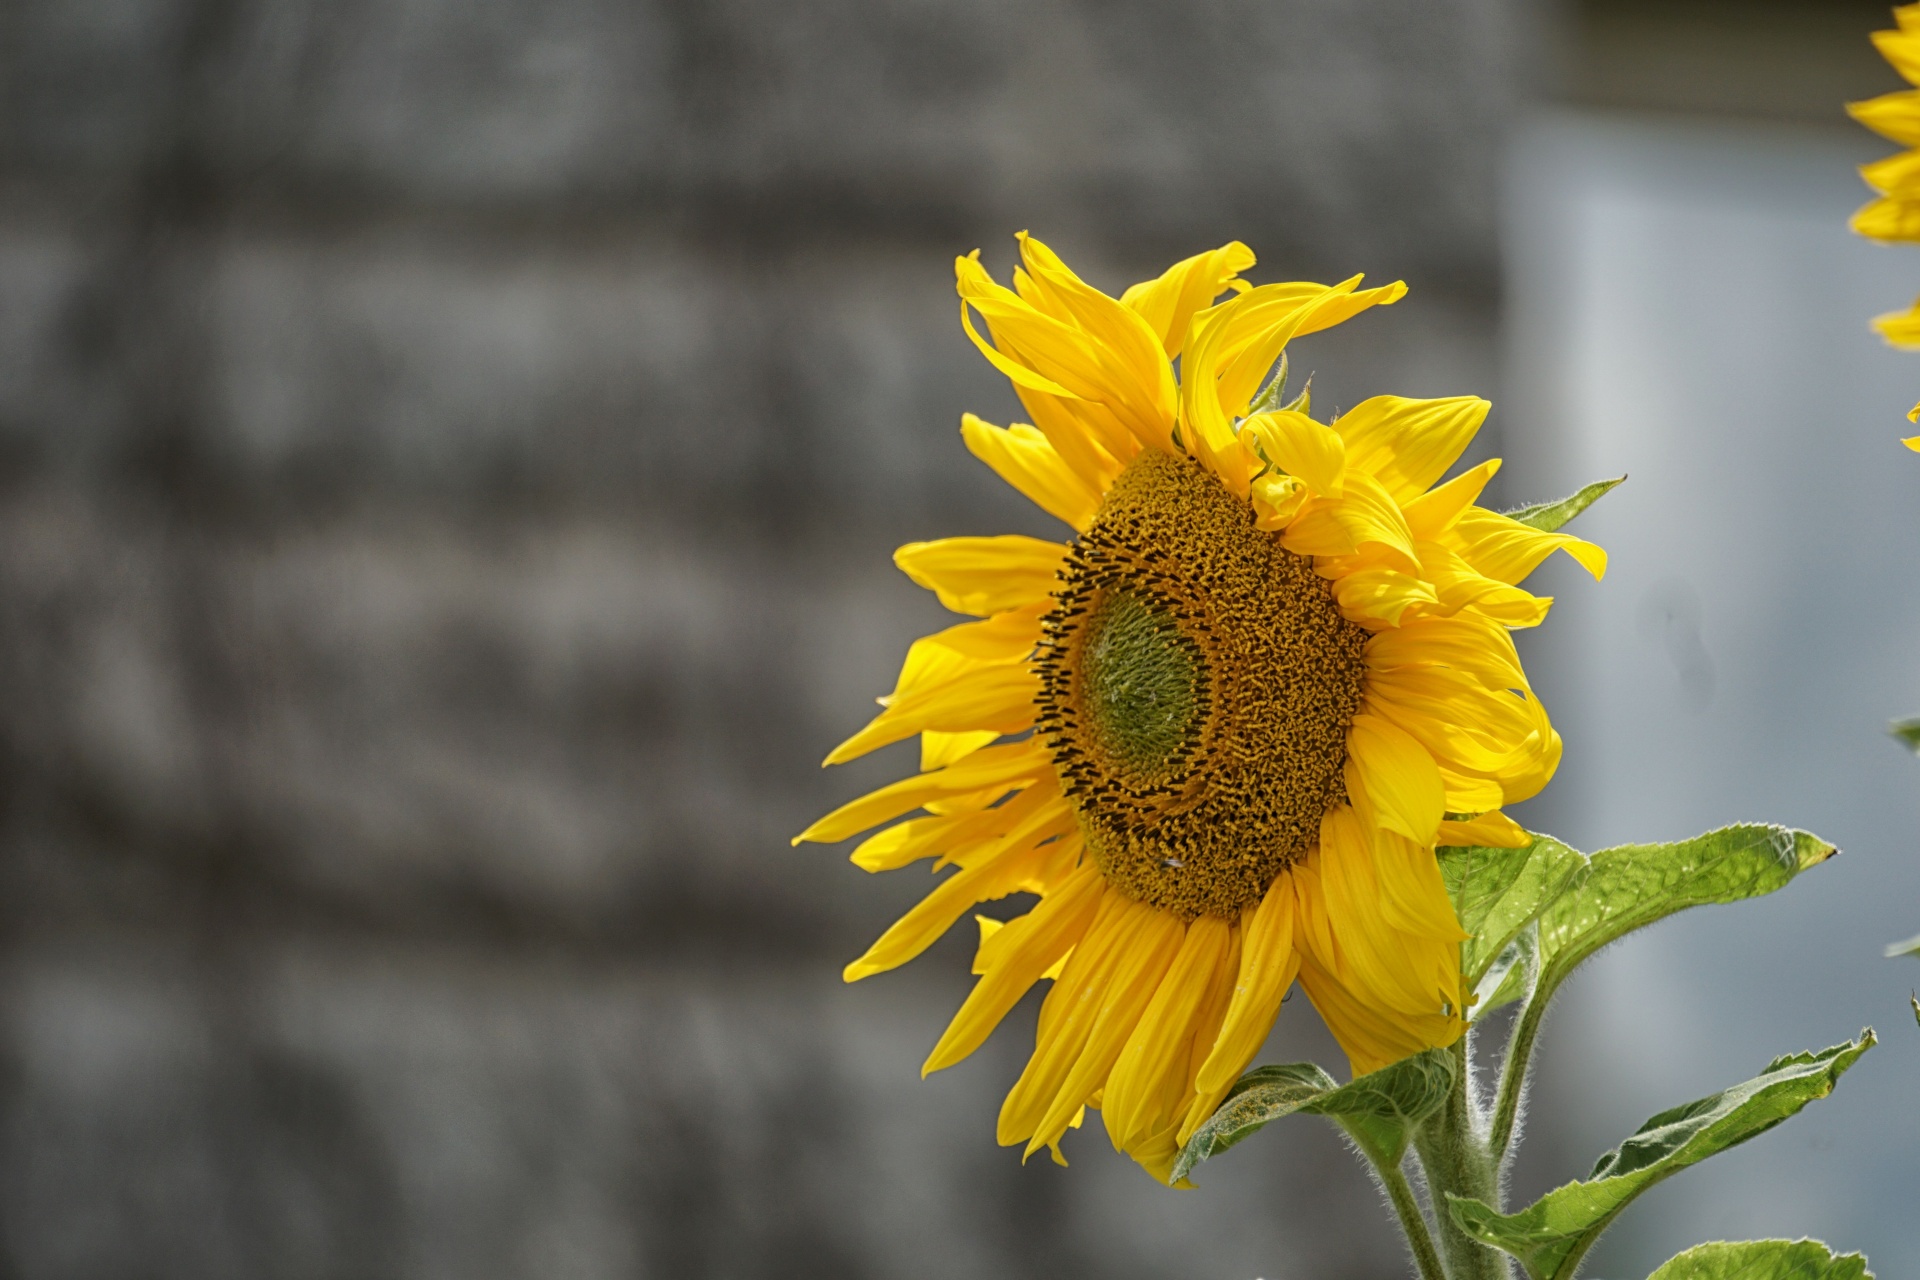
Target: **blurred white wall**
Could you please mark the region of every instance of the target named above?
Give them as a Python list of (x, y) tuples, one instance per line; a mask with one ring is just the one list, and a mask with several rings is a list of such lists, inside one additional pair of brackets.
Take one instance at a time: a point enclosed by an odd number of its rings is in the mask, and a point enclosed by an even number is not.
[(1885, 736), (1886, 721), (1920, 709), (1920, 457), (1899, 447), (1904, 413), (1920, 395), (1920, 356), (1884, 349), (1867, 321), (1920, 293), (1920, 248), (1884, 248), (1851, 238), (1844, 220), (1866, 196), (1852, 168), (1885, 149), (1848, 130), (1571, 112), (1542, 118), (1520, 136), (1509, 172), (1508, 493), (1552, 497), (1602, 475), (1632, 476), (1574, 527), (1613, 555), (1602, 586), (1562, 564), (1541, 575), (1560, 603), (1528, 655), (1568, 744), (1560, 778), (1524, 819), (1586, 848), (1683, 837), (1738, 819), (1806, 827), (1841, 845), (1844, 855), (1766, 901), (1690, 912), (1614, 949), (1575, 981), (1548, 1028), (1536, 1127), (1516, 1180), (1526, 1198), (1576, 1176), (1653, 1112), (1752, 1076), (1777, 1054), (1832, 1045), (1871, 1023), (1883, 1041), (1826, 1099), (1783, 1127), (1660, 1188), (1625, 1216), (1591, 1264), (1595, 1276), (1642, 1277), (1677, 1250), (1704, 1239), (1812, 1235), (1865, 1252), (1882, 1278), (1920, 1273), (1920, 1033), (1906, 1004), (1920, 964), (1883, 959), (1883, 944), (1920, 931), (1920, 764)]

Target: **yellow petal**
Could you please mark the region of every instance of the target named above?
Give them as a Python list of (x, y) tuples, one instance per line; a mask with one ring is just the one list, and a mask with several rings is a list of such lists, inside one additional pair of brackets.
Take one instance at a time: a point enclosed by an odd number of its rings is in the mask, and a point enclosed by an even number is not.
[(1354, 1076), (1374, 1072), (1427, 1048), (1451, 1044), (1465, 1027), (1458, 1019), (1442, 1015), (1411, 1016), (1385, 1013), (1371, 1007), (1320, 966), (1310, 961), (1301, 964), (1299, 983), (1348, 1058)]
[(1470, 674), (1487, 687), (1498, 690), (1528, 688), (1528, 682), (1509, 631), (1500, 624), (1472, 614), (1449, 617), (1422, 617), (1400, 628), (1375, 635), (1367, 643), (1365, 653), (1369, 670), (1388, 671), (1410, 667), (1446, 666)]
[(1283, 528), (1293, 520), (1309, 496), (1305, 484), (1295, 476), (1269, 473), (1250, 482), (1250, 498), (1256, 513), (1256, 526), (1264, 531), (1275, 531)]
[(1385, 557), (1377, 556), (1323, 557), (1316, 565), (1317, 570), (1331, 579), (1335, 600), (1346, 618), (1374, 631), (1402, 626), (1410, 612), (1439, 606), (1439, 598), (1432, 585), (1418, 575), (1384, 563)]
[(1859, 171), (1864, 181), (1876, 191), (1885, 194), (1906, 190), (1920, 190), (1920, 151), (1908, 150), (1891, 155), (1862, 166)]
[(1042, 432), (1031, 426), (1016, 424), (1010, 430), (994, 426), (969, 413), (962, 417), (962, 436), (969, 450), (1036, 505), (1078, 530), (1086, 529), (1099, 505), (1101, 495), (1068, 465)]
[(1111, 975), (1127, 951), (1136, 945), (1151, 917), (1164, 913), (1110, 889), (1102, 894), (1094, 917), (1042, 1004), (1033, 1053), (1002, 1106), (995, 1137), (1002, 1146), (1030, 1140), (1084, 1048)]
[(1067, 550), (1062, 544), (1019, 535), (1002, 535), (983, 537), (958, 537), (906, 544), (895, 552), (895, 563), (913, 582), (936, 593), (943, 605), (956, 612), (985, 616), (998, 614), (1048, 599), (1053, 591)]
[(1849, 228), (1857, 235), (1883, 241), (1907, 241), (1920, 240), (1920, 201), (1913, 198), (1912, 194), (1884, 195), (1869, 202), (1854, 213), (1849, 220)]
[(1906, 311), (1887, 313), (1874, 318), (1872, 325), (1888, 344), (1901, 349), (1920, 349), (1920, 304)]
[(1219, 477), (1232, 493), (1245, 494), (1251, 473), (1246, 454), (1239, 446), (1232, 424), (1245, 410), (1261, 379), (1278, 358), (1286, 343), (1308, 318), (1311, 302), (1337, 291), (1351, 292), (1358, 278), (1333, 287), (1297, 283), (1260, 286), (1196, 316), (1192, 336), (1181, 360), (1180, 415), (1183, 439), (1192, 454)]
[(1475, 507), (1464, 511), (1441, 541), (1458, 552), (1476, 572), (1506, 584), (1519, 584), (1554, 550), (1564, 550), (1597, 580), (1603, 579), (1607, 564), (1606, 554), (1602, 548), (1566, 534), (1539, 530), (1503, 515)]
[(950, 732), (927, 730), (922, 732), (920, 767), (922, 771), (937, 769), (956, 762), (1003, 736), (998, 730)]
[[(1045, 244), (1023, 232), (1018, 237), (1025, 272), (1042, 307), (1028, 307), (1032, 314), (1014, 317), (1020, 327), (1009, 332), (1017, 346), (1041, 362), (1041, 370), (1083, 399), (1105, 404), (1145, 447), (1169, 448), (1178, 401), (1172, 370), (1158, 335), (1140, 314), (1081, 281)], [(1058, 326), (1035, 326), (1043, 316)], [(1029, 335), (1046, 345), (1032, 347)]]
[[(971, 972), (976, 976), (983, 976), (990, 972), (993, 958), (998, 957), (1005, 948), (1006, 939), (1002, 940), (1003, 948), (989, 948), (990, 941), (1004, 931), (1008, 922), (984, 915), (976, 915), (975, 919), (980, 931), (980, 938)], [(1064, 966), (1069, 946), (1048, 968), (1039, 975), (1039, 980), (1053, 980), (1058, 978)], [(1075, 883), (1085, 880), (1085, 874), (1090, 868), (1084, 866), (1076, 870)]]
[[(1504, 793), (1499, 783), (1493, 779), (1457, 773), (1442, 766), (1441, 772), (1446, 791), (1448, 810), (1457, 813), (1477, 813), (1496, 808), (1504, 802)], [(1447, 824), (1443, 824), (1443, 837)]]
[(1523, 589), (1478, 572), (1461, 556), (1444, 544), (1423, 540), (1416, 547), (1423, 577), (1431, 583), (1440, 601), (1435, 613), (1451, 616), (1470, 610), (1511, 628), (1527, 628), (1544, 621), (1552, 601), (1552, 597), (1538, 597)]
[(1907, 30), (1883, 30), (1872, 32), (1870, 38), (1877, 49), (1890, 65), (1911, 83), (1920, 84), (1920, 34)]
[(1210, 980), (1231, 946), (1233, 927), (1223, 919), (1203, 915), (1188, 925), (1179, 950), (1113, 1066), (1104, 1093), (1102, 1111), (1109, 1136), (1118, 1151), (1131, 1151), (1183, 1117), (1193, 1034), (1208, 1002)]
[(1074, 471), (1093, 488), (1103, 493), (1127, 460), (1134, 456), (1142, 446), (1111, 412), (1100, 405), (1077, 399), (1049, 395), (1016, 385), (1014, 389), (1030, 419)]
[(1224, 1087), (1236, 1079), (1270, 1032), (1286, 992), (1299, 966), (1295, 943), (1295, 901), (1289, 874), (1282, 873), (1257, 905), (1243, 913), (1240, 970), (1222, 1027), (1198, 1074), (1195, 1089), (1206, 1094)]
[(883, 972), (913, 959), (940, 937), (973, 905), (1018, 891), (1032, 869), (1031, 864), (1046, 856), (1043, 847), (1027, 844), (1010, 844), (994, 857), (972, 867), (963, 868), (946, 879), (872, 944), (865, 953), (845, 968), (842, 978), (849, 983)]
[(850, 862), (871, 873), (898, 869), (915, 861), (1003, 832), (1012, 820), (1005, 816), (1008, 805), (997, 808), (978, 809), (952, 814), (917, 818), (891, 826), (867, 838), (850, 854)]
[(1000, 735), (1017, 732), (1032, 725), (1041, 679), (1031, 665), (1021, 662), (971, 667), (947, 682), (893, 699), (868, 725), (834, 749), (826, 758), (826, 765), (844, 763), (881, 747), (932, 729), (948, 733), (989, 729)]
[(1442, 1010), (1449, 992), (1458, 993), (1458, 944), (1416, 938), (1384, 928), (1377, 900), (1356, 903), (1328, 864), (1330, 851), (1325, 845), (1294, 869), (1302, 919), (1318, 927), (1304, 930), (1299, 982), (1348, 1057), (1355, 1075), (1371, 1072), (1428, 1047), (1452, 1043), (1465, 1027), (1459, 1017)]
[(1365, 713), (1355, 716), (1349, 732), (1346, 779), (1349, 795), (1371, 822), (1403, 834), (1418, 844), (1430, 846), (1446, 811), (1443, 782), (1432, 756), (1408, 733), (1380, 717)]
[(1042, 744), (1024, 741), (985, 748), (944, 769), (901, 780), (841, 806), (817, 821), (791, 841), (796, 845), (802, 842), (833, 843), (923, 806), (926, 802), (999, 787), (1002, 794), (1015, 786), (1052, 775), (1052, 758)]
[(1138, 312), (1161, 338), (1166, 357), (1171, 360), (1181, 354), (1193, 316), (1210, 305), (1225, 289), (1247, 286), (1235, 277), (1255, 264), (1255, 254), (1245, 245), (1236, 241), (1216, 249), (1182, 260), (1154, 280), (1133, 285), (1122, 294), (1121, 301)]
[(1243, 436), (1267, 462), (1302, 480), (1317, 497), (1341, 498), (1346, 465), (1345, 443), (1337, 432), (1299, 412), (1281, 410), (1252, 416), (1242, 426)]
[[(1185, 1115), (1177, 1117), (1173, 1136), (1176, 1147), (1184, 1145), (1194, 1131), (1213, 1114), (1231, 1087), (1231, 1083), (1206, 1091), (1199, 1090), (1197, 1082), (1218, 1041), (1238, 983), (1245, 932), (1242, 920), (1231, 923), (1229, 950), (1220, 958), (1208, 985), (1206, 1002), (1196, 1021), (1191, 1045), (1187, 1053)], [(1155, 1174), (1165, 1182), (1170, 1169)]]
[[(915, 641), (910, 648), (908, 660), (894, 692), (896, 696), (931, 680), (909, 679), (908, 670), (915, 667), (915, 654), (923, 647), (946, 649), (976, 661), (991, 662), (1024, 659), (1030, 655), (1041, 634), (1040, 619), (1051, 605), (1051, 599), (1043, 599), (1035, 603), (976, 622), (961, 623)], [(926, 660), (930, 665), (934, 657), (928, 654)]]
[(1865, 101), (1846, 104), (1846, 110), (1861, 124), (1904, 146), (1920, 146), (1920, 92), (1906, 90), (1886, 94)]
[(1094, 1017), (1083, 1048), (1033, 1133), (1025, 1153), (1029, 1156), (1043, 1146), (1054, 1145), (1070, 1125), (1075, 1114), (1105, 1085), (1112, 1069), (1178, 953), (1186, 931), (1179, 919), (1167, 912), (1154, 910), (1141, 926), (1138, 938), (1118, 958), (1103, 988), (1096, 993)]
[(1104, 878), (1090, 861), (1049, 894), (1034, 909), (993, 935), (991, 948), (982, 940), (980, 978), (923, 1065), (922, 1077), (959, 1062), (976, 1050), (1031, 986), (1044, 977), (1059, 977), (1059, 968), (1079, 946), (1107, 893)]
[(1378, 547), (1390, 563), (1406, 571), (1416, 571), (1419, 566), (1412, 534), (1398, 505), (1372, 476), (1349, 469), (1341, 499), (1313, 499), (1281, 535), (1282, 546), (1300, 556), (1334, 556), (1354, 554), (1370, 546)]
[(1500, 468), (1501, 459), (1491, 459), (1402, 505), (1406, 519), (1416, 539), (1429, 540), (1436, 538), (1452, 526), (1462, 514), (1476, 502), (1487, 484)]
[(1441, 846), (1468, 846), (1514, 848), (1523, 848), (1532, 844), (1532, 837), (1527, 831), (1498, 810), (1479, 814), (1471, 819), (1442, 822), (1437, 842)]
[(1375, 476), (1397, 502), (1408, 503), (1436, 483), (1470, 443), (1491, 406), (1476, 396), (1424, 400), (1380, 395), (1359, 403), (1332, 424), (1346, 441), (1349, 468)]

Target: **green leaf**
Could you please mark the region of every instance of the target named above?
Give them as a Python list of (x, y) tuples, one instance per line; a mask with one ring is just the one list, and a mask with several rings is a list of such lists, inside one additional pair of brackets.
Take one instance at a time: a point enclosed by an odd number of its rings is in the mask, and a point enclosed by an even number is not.
[(1689, 840), (1669, 844), (1620, 846), (1591, 854), (1586, 879), (1546, 907), (1539, 919), (1541, 970), (1535, 1000), (1547, 998), (1576, 966), (1600, 949), (1628, 933), (1690, 907), (1755, 898), (1782, 888), (1801, 872), (1836, 854), (1835, 847), (1807, 833), (1770, 825), (1745, 824), (1726, 827)]
[(1802, 1053), (1775, 1059), (1760, 1076), (1743, 1084), (1656, 1115), (1617, 1148), (1600, 1158), (1589, 1180), (1559, 1187), (1517, 1214), (1503, 1215), (1477, 1200), (1448, 1196), (1452, 1218), (1466, 1234), (1518, 1257), (1533, 1280), (1568, 1280), (1591, 1245), (1637, 1195), (1673, 1174), (1770, 1129), (1815, 1100), (1829, 1095), (1838, 1077), (1876, 1042), (1870, 1028), (1856, 1040), (1815, 1053)]
[(1570, 496), (1554, 502), (1535, 504), (1506, 512), (1510, 518), (1537, 529), (1548, 532), (1556, 531), (1582, 512), (1595, 501), (1626, 480), (1628, 476), (1623, 476), (1594, 482), (1585, 486)]
[(1509, 1003), (1532, 996), (1538, 973), (1538, 924), (1532, 921), (1489, 967), (1473, 992), (1471, 1019), (1476, 1022)]
[(1889, 726), (1889, 733), (1917, 754), (1920, 754), (1920, 718), (1912, 718), (1893, 722)]
[(1653, 1273), (1649, 1280), (1873, 1280), (1863, 1255), (1856, 1253), (1837, 1255), (1819, 1241), (1804, 1239), (1797, 1241), (1775, 1240), (1704, 1243), (1675, 1256)]
[(1904, 956), (1920, 956), (1920, 935), (1916, 935), (1903, 941), (1888, 945), (1885, 949), (1885, 956), (1889, 958)]
[(1461, 968), (1467, 987), (1477, 990), (1490, 971), (1542, 910), (1585, 879), (1589, 870), (1586, 856), (1549, 836), (1537, 835), (1527, 848), (1449, 847), (1438, 849), (1439, 865), (1463, 929), (1475, 937), (1461, 944)]
[(1416, 1126), (1443, 1105), (1453, 1084), (1454, 1065), (1451, 1053), (1439, 1049), (1426, 1051), (1340, 1086), (1316, 1064), (1298, 1063), (1261, 1066), (1243, 1075), (1214, 1114), (1194, 1132), (1177, 1160), (1169, 1181), (1180, 1182), (1202, 1161), (1221, 1153), (1278, 1118), (1297, 1113), (1322, 1115), (1339, 1123), (1372, 1159), (1390, 1167), (1398, 1165)]

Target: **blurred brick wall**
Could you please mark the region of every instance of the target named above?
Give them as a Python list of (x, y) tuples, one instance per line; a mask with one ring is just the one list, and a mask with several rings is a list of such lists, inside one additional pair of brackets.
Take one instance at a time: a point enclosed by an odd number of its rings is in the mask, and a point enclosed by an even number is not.
[[(0, 1148), (0, 1275), (71, 1277), (1378, 1276), (1404, 1265), (1372, 1230), (1373, 1196), (1332, 1139), (1307, 1125), (1210, 1168), (1200, 1194), (1169, 1194), (1112, 1154), (1091, 1122), (1068, 1173), (992, 1146), (992, 1116), (1030, 1035), (1029, 1009), (970, 1064), (921, 1084), (916, 1065), (965, 989), (968, 946), (952, 938), (908, 971), (843, 989), (837, 970), (926, 885), (912, 872), (869, 880), (831, 850), (786, 848), (808, 818), (905, 765), (897, 753), (823, 776), (813, 763), (860, 720), (935, 607), (888, 567), (894, 543), (945, 532), (1051, 531), (959, 447), (961, 409), (1006, 421), (1014, 401), (957, 329), (950, 259), (979, 244), (1004, 277), (1014, 230), (1031, 226), (1109, 289), (1232, 237), (1261, 252), (1260, 278), (1407, 277), (1413, 297), (1301, 352), (1321, 397), (1489, 391), (1494, 381), (1496, 159), (1528, 62), (1518, 0), (1119, 3), (416, 0), (18, 0), (0, 8)], [(1303, 1005), (1279, 1034), (1297, 1052), (1329, 1051)]]

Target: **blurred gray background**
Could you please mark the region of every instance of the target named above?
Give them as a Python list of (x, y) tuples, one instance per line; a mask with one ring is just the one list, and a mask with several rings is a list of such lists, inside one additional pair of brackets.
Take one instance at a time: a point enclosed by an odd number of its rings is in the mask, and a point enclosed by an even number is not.
[[(993, 1145), (993, 1115), (1030, 1041), (1030, 1007), (969, 1063), (922, 1083), (916, 1068), (967, 987), (968, 939), (956, 936), (904, 971), (845, 988), (838, 970), (927, 886), (913, 871), (870, 879), (832, 849), (786, 846), (812, 816), (909, 766), (904, 748), (824, 775), (816, 766), (941, 612), (888, 565), (896, 543), (950, 533), (1055, 532), (960, 447), (961, 410), (1006, 422), (1018, 407), (958, 329), (950, 260), (979, 245), (1002, 278), (1027, 227), (1110, 291), (1233, 237), (1261, 254), (1255, 278), (1407, 278), (1410, 298), (1299, 348), (1319, 396), (1494, 394), (1486, 452), (1514, 456), (1497, 500), (1547, 496), (1603, 472), (1637, 477), (1589, 519), (1617, 556), (1606, 587), (1557, 580), (1568, 608), (1530, 652), (1570, 744), (1561, 783), (1526, 818), (1592, 844), (1759, 816), (1815, 827), (1851, 851), (1792, 902), (1673, 924), (1575, 987), (1541, 1087), (1571, 1118), (1538, 1124), (1519, 1180), (1531, 1192), (1573, 1176), (1647, 1113), (1877, 1020), (1890, 1043), (1756, 1163), (1694, 1174), (1683, 1208), (1629, 1215), (1603, 1265), (1629, 1278), (1704, 1235), (1822, 1232), (1874, 1250), (1883, 1277), (1920, 1268), (1911, 1198), (1920, 1133), (1875, 1119), (1920, 1083), (1883, 942), (1920, 928), (1920, 768), (1877, 737), (1883, 719), (1920, 710), (1909, 583), (1920, 463), (1893, 444), (1920, 362), (1879, 352), (1863, 321), (1920, 289), (1920, 255), (1848, 243), (1836, 222), (1863, 196), (1847, 166), (1879, 152), (1836, 108), (1896, 83), (1864, 41), (1886, 10), (1856, 3), (1460, 0), (1114, 3), (417, 0), (4, 0), (0, 30), (0, 1277), (1388, 1277), (1406, 1272), (1370, 1186), (1329, 1134), (1303, 1122), (1240, 1148), (1176, 1195), (1113, 1154), (1092, 1122), (1062, 1170)], [(1308, 1008), (1292, 1004), (1269, 1053), (1337, 1060)]]

